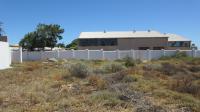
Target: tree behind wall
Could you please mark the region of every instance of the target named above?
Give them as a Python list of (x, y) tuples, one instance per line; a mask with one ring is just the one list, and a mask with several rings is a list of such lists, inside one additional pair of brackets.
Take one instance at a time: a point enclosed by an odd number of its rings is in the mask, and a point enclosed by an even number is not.
[(0, 23), (0, 36), (2, 36), (4, 31), (3, 32), (3, 28), (1, 27), (3, 27), (3, 23), (1, 21)]
[(59, 43), (55, 46), (61, 48), (65, 48), (65, 44), (63, 43)]
[(70, 44), (66, 45), (66, 49), (72, 49), (77, 50), (78, 48), (78, 39), (74, 39), (76, 40), (73, 40)]
[(26, 49), (32, 51), (35, 49), (33, 48), (40, 48), (39, 45), (40, 47), (40, 43), (38, 43), (37, 38), (37, 32), (31, 32), (27, 34), (26, 34), (23, 39), (19, 42), (19, 45), (24, 49)]
[(45, 24), (41, 24), (37, 25), (37, 26), (36, 30), (25, 35), (23, 39), (19, 42), (19, 45), (23, 47), (25, 49), (32, 51), (36, 48), (40, 50), (44, 50), (45, 47), (49, 47), (51, 48), (55, 47), (58, 41), (62, 39), (62, 33), (64, 33), (64, 29), (61, 28), (60, 25), (54, 24), (47, 25)]

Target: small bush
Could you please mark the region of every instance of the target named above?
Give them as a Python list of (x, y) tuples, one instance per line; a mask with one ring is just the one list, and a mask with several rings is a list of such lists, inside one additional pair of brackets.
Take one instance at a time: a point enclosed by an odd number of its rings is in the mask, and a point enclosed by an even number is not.
[(188, 69), (192, 72), (199, 72), (200, 71), (200, 67), (198, 66), (192, 66)]
[(4, 98), (0, 97), (0, 107), (3, 103), (3, 99)]
[(187, 54), (185, 52), (177, 51), (179, 52), (175, 52), (177, 53), (173, 56), (171, 57), (175, 58), (178, 58), (187, 57)]
[(124, 70), (125, 68), (122, 64), (118, 63), (113, 63), (115, 62), (111, 63), (110, 63), (103, 66), (103, 70), (104, 68), (105, 72), (110, 73), (114, 73)]
[(102, 74), (106, 73), (105, 69), (101, 68), (95, 68), (93, 71), (94, 74)]
[(89, 77), (89, 81), (90, 85), (96, 86), (98, 90), (99, 88), (101, 90), (106, 88), (106, 81), (99, 76), (95, 75)]
[(111, 107), (122, 104), (124, 102), (118, 98), (120, 97), (118, 96), (121, 96), (117, 94), (112, 92), (106, 91), (101, 91), (99, 92), (93, 93), (91, 97), (92, 102), (96, 102), (100, 104), (103, 104), (105, 106), (111, 106)]
[(162, 68), (159, 70), (162, 72), (166, 75), (169, 75), (170, 76), (175, 74), (179, 71), (175, 68), (177, 67), (167, 62), (163, 63), (162, 64)]
[(127, 75), (123, 78), (123, 82), (127, 83), (132, 82), (136, 82), (138, 79), (132, 75)]
[(72, 64), (70, 67), (69, 71), (71, 75), (79, 78), (83, 78), (87, 77), (90, 73), (90, 71), (87, 65), (86, 65), (82, 63), (75, 63), (77, 64)]
[(38, 69), (42, 66), (38, 64), (40, 63), (34, 62), (30, 63), (29, 62), (25, 68), (25, 71), (33, 71)]
[(118, 72), (112, 75), (112, 78), (113, 80), (118, 82), (119, 81), (123, 80), (124, 77), (128, 75), (129, 74), (125, 71), (122, 71)]
[(125, 57), (127, 58), (124, 58), (126, 68), (127, 67), (134, 67), (136, 64), (136, 62), (137, 61), (133, 60), (133, 58), (129, 57)]
[(181, 59), (179, 58), (184, 58), (188, 57), (189, 58), (186, 53), (186, 52), (181, 51), (183, 52), (179, 51), (174, 54), (176, 55), (170, 56), (163, 56), (158, 59), (163, 60), (168, 60), (174, 58)]
[(161, 60), (168, 60), (172, 58), (171, 56), (162, 56), (158, 59)]
[(93, 63), (96, 65), (101, 65), (103, 62), (103, 60), (92, 60), (92, 64)]
[(191, 79), (185, 78), (181, 79), (183, 80), (176, 80), (170, 83), (170, 88), (173, 90), (184, 93), (188, 93), (196, 96), (200, 96), (200, 86), (196, 84), (193, 83)]
[(162, 66), (161, 64), (146, 64), (148, 65), (144, 65), (143, 68), (145, 71), (158, 70), (159, 70), (163, 67)]

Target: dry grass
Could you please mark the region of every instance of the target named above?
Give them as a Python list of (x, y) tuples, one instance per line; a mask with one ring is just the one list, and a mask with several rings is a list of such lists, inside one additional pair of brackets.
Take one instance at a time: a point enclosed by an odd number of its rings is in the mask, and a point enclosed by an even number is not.
[[(75, 112), (79, 111), (84, 112), (92, 111), (101, 112), (111, 111), (109, 112), (129, 112), (137, 109), (139, 104), (132, 104), (131, 99), (125, 100), (121, 100), (127, 98), (123, 93), (127, 89), (129, 94), (136, 92), (143, 93), (140, 96), (151, 103), (155, 107), (161, 107), (169, 111), (175, 111), (184, 107), (192, 111), (196, 111), (200, 110), (200, 72), (199, 68), (200, 63), (200, 59), (189, 59), (184, 57), (183, 59), (175, 59), (159, 60), (146, 63), (137, 64), (137, 65), (125, 68), (123, 60), (115, 62), (103, 61), (92, 61), (70, 60), (66, 62), (60, 61), (56, 63), (48, 62), (49, 63), (39, 62), (26, 62), (22, 64), (14, 64), (12, 69), (9, 69), (0, 71), (0, 111), (4, 112), (11, 111), (20, 112), (24, 111), (31, 112), (48, 112), (57, 111), (62, 112), (64, 111)], [(70, 73), (70, 65), (75, 65), (78, 63), (82, 63), (90, 69), (90, 74), (84, 70), (88, 77), (84, 78), (75, 77)], [(97, 75), (93, 72), (99, 68), (101, 68)], [(80, 71), (76, 71), (76, 75), (81, 75), (77, 72), (83, 73)], [(103, 68), (108, 65), (109, 69)], [(135, 96), (136, 100), (139, 96)], [(143, 105), (145, 108), (145, 104), (140, 104)]]
[(95, 75), (91, 75), (93, 76), (90, 76), (88, 80), (89, 80), (89, 84), (96, 87), (97, 89), (102, 90), (106, 88), (107, 83), (104, 79), (99, 76)]

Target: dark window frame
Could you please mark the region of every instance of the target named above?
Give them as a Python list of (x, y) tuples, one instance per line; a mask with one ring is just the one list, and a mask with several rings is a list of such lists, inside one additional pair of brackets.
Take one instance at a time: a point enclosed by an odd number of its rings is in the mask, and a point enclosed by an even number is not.
[(190, 47), (190, 42), (186, 41), (175, 41), (173, 42), (169, 42), (168, 45), (170, 47)]
[(151, 48), (149, 47), (140, 47), (137, 49), (142, 50), (147, 50)]
[(162, 46), (156, 46), (152, 48), (154, 49), (152, 50), (161, 50), (166, 48)]
[(106, 39), (79, 39), (79, 46), (117, 46), (118, 45), (117, 38), (108, 39), (110, 38)]

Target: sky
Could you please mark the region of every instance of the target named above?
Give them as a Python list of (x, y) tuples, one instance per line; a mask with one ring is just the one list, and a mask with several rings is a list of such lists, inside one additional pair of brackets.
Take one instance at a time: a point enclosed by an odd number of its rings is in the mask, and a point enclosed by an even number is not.
[(103, 31), (122, 31), (143, 30), (147, 30), (149, 29), (159, 31), (163, 33), (173, 33), (178, 34), (192, 40), (200, 48), (200, 0), (0, 0), (0, 21), (3, 22), (3, 27), (6, 34), (9, 38), (9, 42), (12, 44), (17, 44), (23, 37), (26, 34), (33, 31), (39, 23), (52, 24), (58, 24), (66, 30), (63, 35), (63, 39), (60, 41), (66, 44), (71, 42), (71, 41), (79, 36), (80, 32)]

